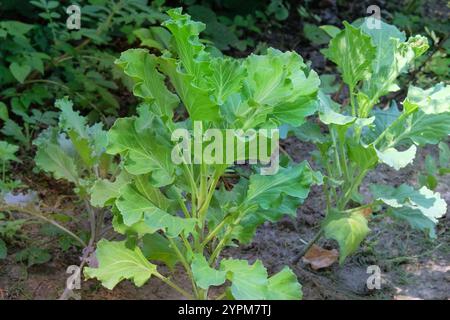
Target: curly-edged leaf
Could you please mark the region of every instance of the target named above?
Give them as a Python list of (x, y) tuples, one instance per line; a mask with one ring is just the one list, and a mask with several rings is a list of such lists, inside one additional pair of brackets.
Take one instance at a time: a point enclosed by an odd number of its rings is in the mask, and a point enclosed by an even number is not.
[[(164, 262), (171, 270), (174, 270), (175, 265), (180, 261), (179, 257), (169, 241), (165, 237), (158, 233), (154, 233), (152, 234), (146, 234), (142, 239), (143, 244), (142, 251), (145, 257), (150, 260), (155, 260)], [(183, 252), (183, 246), (178, 239), (174, 239), (174, 242), (177, 246), (180, 252)]]
[(435, 233), (434, 228), (438, 221), (438, 218), (442, 217), (447, 212), (447, 205), (444, 199), (441, 198), (439, 193), (435, 193), (426, 187), (416, 190), (409, 185), (403, 184), (396, 188), (388, 185), (375, 185), (370, 185), (370, 189), (374, 198), (383, 202), (392, 208), (390, 211), (391, 215), (398, 219), (402, 219), (408, 221), (412, 227), (421, 230), (428, 231), (429, 236), (435, 238)]
[(0, 141), (0, 161), (4, 162), (11, 161), (16, 161), (16, 162), (20, 161), (15, 155), (15, 154), (19, 149), (19, 147), (15, 145), (7, 143), (6, 141)]
[(215, 58), (211, 60), (211, 67), (213, 71), (211, 75), (208, 79), (208, 84), (212, 91), (214, 102), (222, 106), (229, 96), (235, 92), (239, 92), (242, 86), (245, 73), (245, 69), (240, 61), (232, 58)]
[(301, 300), (303, 296), (302, 287), (299, 283), (296, 276), (293, 272), (289, 267), (284, 267), (282, 270), (268, 279), (268, 300)]
[(115, 63), (121, 67), (127, 75), (131, 77), (134, 80), (135, 84), (133, 91), (134, 95), (142, 98), (151, 105), (153, 104), (155, 113), (161, 116), (164, 115), (171, 118), (173, 110), (179, 104), (179, 100), (177, 96), (168, 90), (165, 84), (165, 78), (157, 69), (157, 65), (158, 59), (153, 55), (148, 53), (148, 50), (142, 49), (129, 49), (121, 54), (120, 58)]
[(65, 98), (56, 100), (55, 107), (61, 110), (59, 118), (59, 127), (66, 132), (73, 131), (81, 138), (87, 138), (87, 133), (86, 129), (87, 125), (87, 120), (76, 111), (73, 110), (73, 102), (66, 97)]
[(90, 127), (87, 124), (87, 119), (79, 114), (79, 112), (73, 110), (73, 103), (66, 96), (65, 98), (56, 100), (55, 105), (61, 112), (59, 118), (59, 128), (65, 132), (66, 132), (78, 154), (88, 168), (98, 163), (100, 157), (104, 152), (107, 145), (106, 132), (102, 128), (102, 124), (98, 123)]
[(421, 111), (426, 114), (433, 114), (450, 113), (450, 85), (445, 85), (442, 83), (438, 84), (425, 90), (418, 87), (412, 86), (409, 87), (407, 96), (404, 102), (404, 106), (407, 111), (417, 108)]
[(267, 299), (268, 283), (268, 276), (266, 268), (263, 265), (259, 259), (253, 265), (249, 265), (248, 261), (244, 260), (230, 259), (223, 259), (220, 264), (220, 270), (225, 271), (227, 279), (231, 282), (231, 292), (234, 298), (240, 300), (260, 300)]
[[(283, 270), (269, 278), (266, 269), (263, 265), (260, 260), (256, 260), (254, 264), (250, 265), (247, 260), (227, 259), (223, 259), (220, 264), (220, 270), (225, 274), (227, 279), (232, 283), (230, 289), (233, 298), (241, 300), (297, 300), (302, 298), (301, 284), (300, 286), (295, 275), (289, 268), (285, 267)], [(222, 272), (219, 275), (221, 281)]]
[(352, 88), (354, 88), (358, 82), (362, 80), (370, 74), (372, 61), (373, 62), (376, 53), (370, 37), (359, 29), (354, 27), (348, 23), (344, 21), (344, 29), (333, 38), (330, 42), (328, 49), (323, 50), (323, 52), (327, 58), (337, 64), (342, 74), (344, 82)]
[(204, 50), (204, 46), (199, 39), (199, 35), (205, 28), (205, 24), (200, 22), (192, 21), (188, 14), (182, 14), (182, 8), (175, 8), (177, 9), (172, 9), (167, 12), (171, 19), (165, 21), (162, 25), (169, 29), (173, 36), (173, 46), (181, 61), (184, 72), (192, 77), (193, 84), (197, 85), (205, 79), (201, 79), (209, 73), (209, 62), (208, 64), (209, 55)]
[(331, 211), (325, 219), (322, 225), (325, 237), (329, 239), (333, 239), (338, 242), (340, 250), (340, 263), (344, 262), (345, 258), (355, 251), (366, 236), (370, 230), (368, 227), (367, 219), (359, 212), (347, 213), (336, 211)]
[(145, 284), (151, 276), (157, 272), (157, 266), (148, 262), (137, 245), (134, 249), (129, 249), (126, 245), (126, 241), (118, 242), (111, 242), (103, 239), (97, 244), (96, 255), (99, 264), (98, 268), (85, 268), (84, 273), (87, 278), (96, 278), (103, 283), (102, 285), (111, 290), (121, 281), (125, 279), (128, 279), (133, 281), (135, 285), (139, 287)]
[(280, 168), (277, 174), (273, 175), (251, 175), (250, 182), (247, 194), (246, 202), (249, 204), (258, 204), (261, 209), (268, 210), (277, 210), (282, 209), (287, 210), (283, 213), (296, 214), (296, 208), (308, 195), (310, 186), (314, 183), (320, 183), (320, 178), (316, 172), (312, 171), (307, 163), (303, 162), (294, 166), (286, 168)]
[(176, 60), (168, 57), (163, 56), (160, 60), (161, 69), (170, 79), (175, 89), (187, 110), (191, 119), (191, 120), (206, 121), (219, 120), (219, 106), (211, 100), (211, 92), (193, 84), (194, 79), (192, 75), (182, 72)]
[(155, 211), (160, 211), (164, 212), (168, 207), (168, 203), (163, 200), (167, 200), (158, 189), (150, 186), (151, 185), (146, 186), (145, 192), (140, 192), (138, 188), (135, 185), (129, 184), (122, 187), (120, 191), (120, 196), (116, 198), (115, 204), (122, 214), (124, 223), (129, 226), (130, 226), (137, 222), (142, 220), (144, 213), (149, 213)]
[(120, 196), (121, 188), (128, 184), (130, 181), (130, 177), (124, 170), (116, 177), (114, 183), (106, 179), (100, 179), (96, 181), (91, 189), (91, 204), (96, 207), (102, 207), (112, 204), (111, 201), (115, 199)]
[(411, 37), (405, 42), (405, 35), (394, 26), (385, 23), (381, 21), (381, 28), (369, 28), (365, 22), (361, 26), (362, 31), (371, 37), (376, 49), (376, 56), (372, 63), (372, 71), (370, 76), (364, 84), (363, 91), (372, 100), (372, 104), (377, 102), (378, 98), (392, 91), (397, 91), (399, 88), (396, 82), (397, 77), (403, 72), (405, 72), (414, 60), (420, 56), (428, 49), (428, 45), (426, 37), (418, 36)]
[(156, 137), (150, 128), (137, 133), (134, 118), (122, 118), (117, 120), (108, 133), (108, 137), (109, 143), (107, 152), (111, 154), (121, 153), (125, 160), (124, 167), (130, 173), (136, 175), (150, 173), (153, 185), (159, 187), (167, 185), (173, 182), (175, 168), (171, 158), (171, 149), (169, 144)]
[(154, 230), (150, 228), (146, 225), (144, 221), (140, 221), (130, 226), (127, 225), (123, 222), (123, 218), (118, 209), (114, 205), (112, 208), (113, 216), (112, 225), (115, 231), (121, 234), (126, 235), (135, 235), (140, 238), (147, 234), (151, 234)]
[(267, 115), (274, 118), (282, 123), (289, 123), (296, 126), (300, 125), (303, 121), (305, 117), (315, 112), (317, 107), (316, 102), (316, 95), (320, 84), (320, 80), (317, 74), (313, 71), (308, 72), (307, 67), (300, 56), (294, 52), (282, 52), (276, 49), (270, 48), (266, 55), (252, 55), (243, 61), (247, 72), (247, 76), (244, 83), (246, 92), (252, 104), (257, 104), (255, 114), (251, 117)]
[(179, 236), (181, 234), (187, 235), (193, 232), (197, 224), (197, 220), (193, 218), (182, 218), (177, 216), (173, 216), (168, 213), (161, 210), (155, 210), (150, 212), (146, 212), (144, 216), (144, 220), (145, 224), (155, 232), (161, 229), (166, 235), (166, 236), (171, 238)]
[(203, 289), (207, 289), (211, 286), (217, 286), (221, 285), (225, 282), (226, 278), (226, 272), (222, 270), (216, 270), (210, 267), (205, 257), (201, 254), (196, 253), (198, 254), (194, 254), (193, 259), (191, 265), (193, 275), (196, 283), (199, 287)]
[[(404, 109), (398, 120), (394, 121), (386, 130), (382, 150), (385, 148), (394, 147), (400, 144), (412, 142), (417, 145), (422, 146), (426, 144), (436, 144), (441, 140), (450, 135), (450, 86), (445, 86), (439, 84), (434, 87), (426, 90), (422, 90), (415, 87), (410, 87), (407, 97), (404, 102)], [(426, 96), (419, 96), (422, 94)]]
[(35, 158), (35, 162), (38, 167), (45, 171), (53, 174), (56, 179), (65, 179), (76, 184), (79, 182), (79, 175), (73, 158), (63, 150), (61, 146), (50, 142), (48, 142), (38, 146)]
[(415, 145), (411, 145), (408, 149), (403, 151), (399, 151), (394, 148), (388, 148), (382, 151), (375, 150), (380, 161), (392, 167), (396, 170), (403, 168), (412, 163), (415, 158), (417, 149)]
[(196, 220), (191, 218), (183, 218), (169, 214), (166, 210), (170, 204), (157, 188), (153, 188), (150, 194), (150, 186), (147, 187), (144, 193), (139, 192), (134, 186), (128, 185), (122, 189), (120, 197), (116, 199), (115, 203), (121, 214), (125, 225), (131, 226), (143, 220), (149, 229), (150, 228), (151, 233), (161, 230), (165, 232), (168, 237), (175, 237), (182, 233), (188, 234), (194, 230), (196, 224)]
[(0, 132), (4, 134), (4, 135), (12, 137), (23, 144), (27, 145), (29, 142), (22, 129), (17, 123), (10, 119), (7, 119), (4, 123), (4, 125)]

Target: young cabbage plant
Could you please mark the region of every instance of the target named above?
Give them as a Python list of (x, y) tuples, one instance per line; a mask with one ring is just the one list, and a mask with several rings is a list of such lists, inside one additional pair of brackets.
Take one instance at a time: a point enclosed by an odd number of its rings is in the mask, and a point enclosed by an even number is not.
[(89, 192), (95, 181), (100, 178), (105, 178), (119, 170), (113, 161), (113, 157), (105, 152), (107, 143), (107, 131), (102, 130), (102, 123), (97, 123), (91, 126), (88, 125), (88, 120), (73, 109), (73, 103), (66, 98), (56, 100), (55, 106), (60, 110), (58, 127), (50, 127), (41, 133), (33, 142), (37, 149), (35, 160), (36, 167), (52, 175), (57, 179), (63, 179), (75, 185), (74, 190), (84, 204), (85, 208), (89, 215), (90, 227), (90, 234), (89, 248), (101, 237), (104, 221), (104, 210), (99, 210), (91, 206)]
[[(285, 123), (298, 126), (304, 122), (306, 116), (315, 113), (317, 106), (318, 74), (308, 69), (299, 54), (271, 49), (264, 55), (251, 55), (243, 60), (217, 55), (217, 50), (210, 51), (199, 41), (199, 33), (205, 29), (205, 24), (193, 21), (179, 9), (167, 11), (170, 17), (163, 25), (171, 32), (170, 49), (157, 56), (143, 49), (134, 49), (123, 52), (117, 63), (135, 83), (133, 93), (144, 100), (136, 116), (118, 119), (108, 133), (107, 154), (120, 155), (122, 171), (118, 176), (97, 181), (92, 190), (91, 202), (96, 206), (112, 206), (114, 229), (125, 236), (122, 241), (100, 240), (96, 252), (98, 268), (86, 268), (84, 272), (87, 278), (98, 278), (107, 289), (112, 289), (123, 279), (130, 279), (138, 286), (144, 285), (152, 276), (158, 278), (187, 298), (205, 299), (212, 298), (253, 299), (298, 299), (302, 297), (301, 287), (292, 271), (287, 267), (270, 276), (260, 260), (250, 263), (245, 260), (220, 257), (226, 247), (250, 242), (258, 226), (265, 221), (277, 221), (284, 213), (295, 217), (297, 208), (307, 196), (311, 185), (321, 181), (321, 175), (314, 172), (306, 162), (279, 169), (275, 174), (261, 175), (255, 169), (249, 177), (240, 177), (234, 187), (228, 189), (220, 183), (236, 161), (249, 161), (250, 140), (234, 131), (225, 142), (241, 140), (243, 144), (240, 149), (234, 145), (228, 153), (219, 143), (225, 130), (274, 129)], [(158, 266), (163, 262), (172, 272), (179, 263), (192, 282), (189, 288), (180, 286)], [(269, 134), (267, 156), (274, 161), (276, 135)], [(219, 130), (212, 136), (195, 133), (198, 127)], [(187, 140), (178, 132), (194, 133), (194, 141)], [(210, 287), (220, 287), (221, 291), (209, 292)], [(231, 157), (232, 161), (220, 161), (225, 155)], [(193, 149), (192, 157), (185, 151)], [(208, 153), (215, 161), (209, 161)], [(260, 145), (258, 151), (265, 149)], [(252, 168), (259, 169), (255, 163)]]
[(371, 199), (365, 198), (359, 191), (365, 177), (380, 164), (385, 164), (398, 171), (413, 162), (418, 147), (438, 143), (450, 134), (450, 87), (440, 84), (426, 90), (410, 86), (400, 112), (394, 101), (386, 108), (377, 107), (382, 97), (399, 90), (396, 79), (410, 67), (416, 58), (422, 55), (428, 48), (427, 39), (421, 35), (408, 38), (394, 26), (381, 22), (381, 29), (371, 28), (362, 20), (351, 24), (344, 22), (344, 29), (334, 34), (328, 48), (324, 50), (325, 56), (337, 65), (343, 80), (349, 90), (349, 104), (340, 105), (323, 93), (319, 93), (319, 119), (328, 128), (324, 135), (318, 125), (309, 124), (300, 128), (309, 132), (300, 135), (318, 145), (317, 160), (326, 172), (323, 187), (326, 198), (326, 216), (317, 235), (304, 250), (303, 255), (321, 236), (338, 241), (340, 249), (340, 262), (357, 249), (370, 230), (368, 225), (371, 213), (375, 211), (398, 220), (407, 221), (413, 228), (425, 231), (431, 237), (435, 237), (435, 225), (446, 212), (446, 202), (436, 193), (424, 186), (418, 190), (406, 184), (395, 186), (380, 184), (370, 185)]

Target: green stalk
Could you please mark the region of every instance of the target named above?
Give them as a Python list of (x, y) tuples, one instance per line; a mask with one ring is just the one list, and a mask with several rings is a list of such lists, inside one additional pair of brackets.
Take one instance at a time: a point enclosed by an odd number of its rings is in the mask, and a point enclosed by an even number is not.
[(224, 219), (211, 231), (201, 244), (201, 247), (204, 248), (212, 239), (216, 237), (216, 236), (220, 231), (226, 224), (228, 222), (227, 219)]
[[(247, 212), (253, 209), (254, 207), (255, 206), (250, 206), (245, 209), (241, 212), (239, 213), (236, 219), (228, 228), (224, 236), (218, 244), (211, 255), (209, 261), (208, 261), (210, 265), (214, 264), (221, 251), (222, 251), (234, 229), (240, 222)], [(240, 206), (237, 211), (241, 210)]]
[(349, 86), (349, 90), (350, 100), (352, 111), (352, 116), (355, 117), (357, 116), (356, 109), (355, 101), (354, 100), (354, 88), (353, 86)]
[(389, 127), (384, 130), (372, 144), (375, 146), (381, 141), (390, 130), (390, 129), (394, 127), (401, 122), (407, 117), (413, 113), (417, 110), (417, 107), (415, 107), (407, 112), (405, 111), (394, 121), (389, 125)]
[(6, 205), (8, 206), (2, 207), (0, 205), (0, 211), (14, 211), (23, 212), (35, 217), (43, 220), (53, 225), (69, 235), (70, 236), (76, 240), (84, 247), (88, 246), (87, 245), (84, 241), (71, 231), (66, 228), (55, 221), (43, 215), (36, 211), (26, 207), (22, 207), (10, 206)]
[(194, 300), (194, 297), (186, 291), (174, 283), (168, 278), (162, 275), (158, 272), (155, 272), (154, 275), (168, 285), (177, 291), (185, 297), (191, 300)]
[(342, 170), (340, 162), (340, 159), (338, 151), (336, 136), (335, 130), (334, 126), (332, 126), (330, 131), (332, 139), (334, 153), (335, 159), (336, 164), (339, 176), (340, 177), (342, 177)]
[(354, 191), (359, 187), (366, 175), (368, 171), (368, 169), (363, 169), (359, 174), (352, 182), (350, 186), (345, 193), (344, 196), (343, 200), (341, 201), (339, 206), (339, 210), (344, 210)]
[(195, 296), (199, 297), (198, 289), (197, 291), (197, 286), (194, 279), (191, 269), (187, 261), (183, 255), (180, 251), (178, 247), (171, 237), (167, 237), (172, 247), (179, 258), (189, 277), (191, 281), (193, 289)]

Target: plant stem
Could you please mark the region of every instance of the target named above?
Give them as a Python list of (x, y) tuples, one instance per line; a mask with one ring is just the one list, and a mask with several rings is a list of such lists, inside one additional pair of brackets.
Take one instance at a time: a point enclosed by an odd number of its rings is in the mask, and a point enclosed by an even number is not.
[(335, 129), (334, 127), (331, 127), (330, 133), (332, 138), (333, 148), (335, 159), (336, 164), (339, 176), (340, 177), (342, 177), (342, 169), (341, 167), (339, 154), (337, 144)]
[(168, 278), (162, 275), (158, 272), (157, 271), (154, 275), (168, 285), (180, 293), (187, 298), (191, 300), (194, 300), (194, 297), (186, 291), (174, 283)]
[(362, 182), (368, 171), (368, 169), (363, 169), (359, 174), (352, 182), (350, 186), (345, 193), (342, 201), (341, 201), (339, 207), (338, 205), (339, 210), (344, 210), (354, 191), (359, 187)]
[(188, 263), (183, 255), (180, 251), (178, 247), (172, 238), (168, 237), (167, 238), (171, 245), (171, 246), (179, 258), (185, 269), (191, 281), (193, 289), (195, 296), (199, 296), (198, 290), (196, 284), (190, 267)]
[(201, 246), (202, 248), (206, 246), (206, 244), (210, 242), (218, 233), (226, 224), (228, 222), (227, 219), (224, 219), (211, 231), (201, 244)]
[(309, 242), (295, 258), (294, 257), (293, 264), (297, 264), (301, 258), (305, 255), (314, 244), (322, 237), (323, 233), (323, 229), (321, 227), (320, 229), (315, 235), (313, 239), (309, 241)]
[(23, 212), (35, 217), (43, 220), (53, 225), (66, 233), (72, 237), (76, 240), (84, 247), (88, 246), (87, 245), (84, 241), (71, 231), (59, 224), (55, 221), (47, 217), (32, 209), (24, 207), (9, 206), (1, 207), (0, 205), (0, 211), (14, 211)]
[(390, 130), (392, 128), (402, 121), (411, 114), (416, 111), (417, 107), (414, 108), (408, 111), (404, 110), (402, 114), (395, 120), (389, 125), (389, 127), (384, 130), (372, 144), (375, 146), (379, 143)]
[(354, 99), (354, 88), (353, 86), (349, 86), (349, 92), (350, 100), (352, 111), (352, 116), (355, 117), (357, 116), (356, 109), (356, 107)]

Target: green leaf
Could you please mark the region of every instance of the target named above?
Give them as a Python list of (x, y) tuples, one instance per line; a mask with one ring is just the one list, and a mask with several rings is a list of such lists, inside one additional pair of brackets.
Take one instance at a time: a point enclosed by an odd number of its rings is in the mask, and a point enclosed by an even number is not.
[(19, 149), (19, 147), (15, 145), (7, 143), (6, 141), (0, 141), (0, 161), (5, 162), (10, 161), (14, 161), (18, 162), (20, 161), (15, 155), (15, 154)]
[(125, 161), (124, 165), (126, 170), (130, 173), (135, 175), (151, 173), (152, 182), (155, 186), (159, 187), (167, 185), (173, 182), (175, 167), (171, 158), (171, 146), (160, 138), (157, 138), (150, 128), (137, 133), (134, 118), (119, 118), (115, 123), (108, 133), (109, 144), (107, 150), (108, 154), (122, 154)]
[(33, 265), (38, 264), (43, 264), (51, 260), (51, 254), (46, 250), (38, 247), (32, 246), (15, 253), (15, 257), (16, 261), (27, 261), (27, 266), (30, 267)]
[[(158, 233), (154, 233), (152, 234), (147, 234), (142, 238), (143, 244), (142, 251), (145, 257), (150, 260), (155, 260), (164, 262), (171, 270), (174, 270), (175, 265), (180, 261), (179, 258), (171, 244), (165, 237)], [(178, 239), (174, 239), (174, 242), (177, 246), (179, 250), (183, 253), (183, 247), (181, 243), (177, 243), (180, 241)]]
[(179, 236), (181, 234), (187, 235), (194, 232), (195, 227), (197, 224), (197, 220), (193, 218), (182, 218), (177, 216), (173, 216), (166, 212), (159, 210), (149, 212), (145, 212), (144, 219), (145, 224), (155, 232), (159, 230), (165, 232), (166, 236), (171, 238)]
[(166, 210), (168, 206), (161, 200), (165, 197), (160, 192), (158, 188), (146, 187), (153, 190), (149, 197), (149, 193), (145, 194), (140, 192), (136, 187), (131, 184), (129, 184), (121, 187), (120, 196), (116, 198), (115, 204), (122, 214), (124, 222), (126, 225), (130, 226), (137, 222), (142, 220), (144, 213), (149, 213), (155, 211), (162, 211)]
[[(399, 119), (395, 121), (387, 128), (383, 143), (381, 149), (388, 148), (407, 143), (413, 143), (420, 146), (428, 144), (436, 144), (441, 140), (450, 135), (450, 86), (446, 86), (439, 84), (434, 87), (426, 90), (422, 90), (411, 86), (407, 97), (404, 102), (404, 109)], [(421, 94), (425, 94), (422, 98)]]
[(23, 83), (31, 71), (31, 67), (28, 65), (21, 65), (15, 62), (13, 62), (9, 67), (10, 70), (13, 76), (21, 83)]
[(130, 249), (126, 246), (126, 241), (118, 242), (111, 242), (103, 239), (97, 244), (96, 257), (99, 264), (98, 268), (85, 268), (84, 273), (87, 278), (96, 278), (103, 283), (102, 285), (111, 290), (121, 281), (125, 279), (128, 279), (133, 281), (135, 285), (139, 287), (145, 284), (151, 276), (157, 273), (157, 266), (148, 262), (138, 247)]
[(364, 84), (363, 91), (372, 101), (372, 105), (378, 101), (378, 98), (388, 93), (399, 89), (396, 80), (401, 73), (406, 71), (413, 61), (425, 52), (428, 48), (427, 38), (420, 36), (415, 36), (410, 38), (406, 41), (404, 33), (400, 32), (396, 27), (380, 21), (381, 28), (369, 28), (368, 23), (362, 23), (360, 27), (362, 31), (370, 36), (376, 49), (376, 55), (372, 63), (372, 72), (370, 76)]
[(268, 282), (267, 276), (268, 277), (266, 268), (263, 265), (259, 259), (253, 265), (249, 265), (248, 261), (244, 260), (228, 259), (223, 259), (220, 264), (220, 270), (225, 271), (227, 279), (231, 282), (231, 292), (234, 298), (240, 300), (262, 300), (267, 298)]
[(66, 153), (60, 146), (50, 142), (48, 142), (45, 146), (39, 147), (36, 153), (35, 160), (36, 165), (46, 172), (51, 172), (56, 179), (65, 179), (78, 185), (79, 179), (79, 175), (74, 161), (72, 157)]
[(0, 21), (0, 26), (6, 29), (8, 33), (9, 34), (13, 36), (22, 36), (27, 33), (36, 26), (30, 24), (26, 24), (18, 21)]
[(157, 57), (148, 53), (148, 51), (144, 49), (131, 49), (122, 53), (119, 59), (115, 63), (121, 67), (127, 75), (131, 77), (135, 83), (133, 90), (133, 94), (144, 99), (144, 101), (154, 106), (155, 113), (161, 116), (165, 116), (172, 117), (173, 109), (177, 107), (179, 103), (179, 100), (177, 96), (168, 90), (165, 84), (165, 78), (157, 69)]
[(87, 120), (83, 117), (77, 112), (73, 110), (73, 102), (66, 97), (65, 98), (56, 100), (55, 107), (61, 110), (59, 120), (59, 124), (60, 128), (67, 132), (74, 131), (78, 134), (77, 135), (83, 138), (87, 138), (87, 134), (86, 130)]
[(245, 69), (238, 60), (230, 58), (216, 58), (211, 60), (211, 69), (214, 71), (208, 80), (208, 84), (212, 90), (215, 103), (222, 106), (229, 96), (234, 93), (240, 91), (243, 84), (243, 80), (245, 75)]
[(302, 290), (302, 286), (298, 282), (297, 277), (289, 267), (284, 267), (281, 271), (274, 275), (269, 278), (268, 283), (268, 300), (301, 300), (303, 296)]
[(179, 57), (186, 74), (190, 75), (194, 84), (197, 85), (203, 80), (202, 78), (209, 73), (209, 66), (207, 62), (209, 56), (204, 50), (204, 46), (199, 39), (199, 35), (205, 28), (205, 24), (191, 20), (189, 15), (182, 13), (182, 8), (175, 8), (177, 9), (172, 9), (167, 12), (171, 19), (165, 21), (162, 25), (169, 29), (173, 36), (173, 46)]
[(12, 137), (23, 144), (27, 145), (29, 143), (28, 139), (24, 134), (21, 127), (15, 122), (11, 119), (7, 119), (1, 131), (4, 135)]
[(169, 58), (163, 56), (160, 62), (161, 69), (170, 79), (180, 98), (187, 110), (191, 119), (191, 120), (206, 121), (219, 120), (219, 110), (218, 105), (213, 102), (210, 97), (211, 93), (209, 90), (193, 85), (194, 79), (192, 75), (184, 73), (181, 71), (175, 59)]
[(400, 32), (397, 28), (382, 21), (379, 21), (380, 25), (380, 28), (370, 28), (367, 22), (362, 23), (360, 29), (366, 34), (370, 36), (376, 52), (375, 56), (372, 62), (371, 78), (365, 83), (366, 93), (368, 97), (380, 96), (385, 94), (394, 89), (394, 82), (400, 71), (406, 67), (406, 63), (398, 60), (402, 57), (402, 52), (400, 52), (400, 43), (402, 43), (406, 40), (404, 33)]
[(0, 260), (2, 260), (6, 258), (7, 254), (7, 248), (5, 243), (1, 238), (0, 240)]
[(310, 186), (314, 183), (320, 183), (320, 178), (316, 173), (312, 171), (307, 163), (303, 162), (294, 166), (286, 168), (280, 168), (277, 174), (273, 175), (251, 175), (250, 182), (247, 194), (246, 202), (249, 204), (258, 204), (259, 207), (265, 210), (285, 210), (286, 213), (295, 215), (298, 206), (308, 195)]
[(445, 215), (447, 208), (446, 202), (441, 198), (439, 193), (435, 193), (426, 187), (416, 190), (409, 185), (403, 184), (397, 188), (386, 185), (374, 185), (369, 186), (374, 199), (380, 200), (392, 208), (390, 212), (396, 218), (408, 221), (412, 227), (421, 230), (428, 231), (429, 236), (433, 238), (435, 237), (434, 227), (437, 223), (439, 218)]
[[(310, 105), (310, 101), (314, 101), (320, 84), (320, 80), (317, 74), (313, 70), (307, 74), (307, 68), (300, 56), (294, 52), (282, 52), (273, 48), (269, 48), (266, 55), (251, 55), (245, 61), (248, 76), (245, 81), (245, 86), (249, 93), (249, 97), (253, 102), (258, 104), (257, 112), (266, 109), (269, 114), (271, 110), (264, 106), (268, 106), (273, 108), (274, 117), (280, 121), (290, 123), (290, 117), (297, 116), (295, 112), (302, 112), (300, 120), (315, 111), (316, 105)], [(293, 125), (299, 125), (298, 120), (291, 123)], [(302, 110), (304, 108), (309, 110)]]
[(450, 85), (445, 85), (442, 83), (438, 84), (425, 90), (418, 87), (412, 86), (409, 87), (407, 96), (403, 104), (407, 110), (410, 110), (416, 108), (420, 109), (423, 113), (428, 114), (433, 114), (450, 113)]
[(78, 154), (88, 168), (90, 168), (97, 164), (100, 160), (100, 156), (103, 155), (107, 144), (106, 132), (102, 130), (102, 124), (98, 123), (90, 127), (87, 124), (87, 119), (79, 114), (79, 112), (73, 110), (73, 103), (66, 96), (65, 98), (56, 100), (55, 105), (61, 112), (59, 118), (59, 126), (62, 131), (66, 132)]
[(358, 165), (361, 169), (370, 169), (374, 167), (378, 163), (378, 159), (377, 154), (375, 149), (372, 145), (366, 146), (359, 144), (354, 143), (353, 141), (349, 141), (347, 145), (348, 155), (349, 159)]
[(121, 196), (116, 201), (116, 205), (120, 211), (125, 225), (130, 226), (138, 222), (143, 220), (150, 229), (151, 233), (161, 230), (165, 232), (168, 237), (175, 237), (182, 233), (187, 234), (192, 232), (196, 224), (196, 220), (191, 218), (183, 218), (169, 214), (164, 207), (157, 207), (156, 199), (154, 198), (150, 200), (140, 193), (132, 186), (128, 185), (122, 189)]
[(129, 176), (124, 170), (116, 177), (114, 182), (104, 179), (100, 179), (96, 181), (91, 189), (91, 204), (96, 207), (103, 207), (106, 205), (111, 204), (110, 202), (116, 198), (120, 196), (121, 188), (128, 184), (130, 180)]
[(394, 148), (388, 148), (381, 151), (376, 150), (377, 155), (380, 161), (392, 167), (396, 170), (403, 168), (412, 163), (415, 158), (417, 149), (415, 145), (411, 145), (408, 149), (403, 151), (399, 151)]
[(191, 265), (192, 271), (196, 284), (201, 288), (207, 290), (211, 286), (217, 286), (221, 285), (225, 282), (226, 278), (226, 272), (224, 271), (216, 270), (210, 267), (208, 263), (203, 255), (198, 253), (193, 255), (193, 259)]
[(344, 82), (352, 88), (354, 88), (358, 82), (362, 80), (370, 74), (372, 61), (375, 59), (375, 48), (371, 42), (371, 38), (359, 29), (354, 27), (348, 23), (344, 21), (344, 29), (331, 40), (328, 49), (323, 50), (323, 52), (327, 58), (337, 64), (342, 74)]
[(344, 262), (345, 258), (355, 251), (371, 229), (368, 228), (368, 223), (366, 219), (362, 214), (355, 212), (349, 214), (337, 211), (331, 211), (325, 219), (322, 225), (325, 237), (329, 239), (333, 239), (338, 242), (340, 250), (340, 264)]
[(7, 108), (6, 104), (0, 101), (0, 119), (4, 121), (7, 121), (9, 118), (8, 112), (8, 108)]
[(333, 38), (338, 35), (341, 31), (338, 27), (331, 25), (323, 25), (319, 27), (319, 28), (323, 30), (332, 38)]

